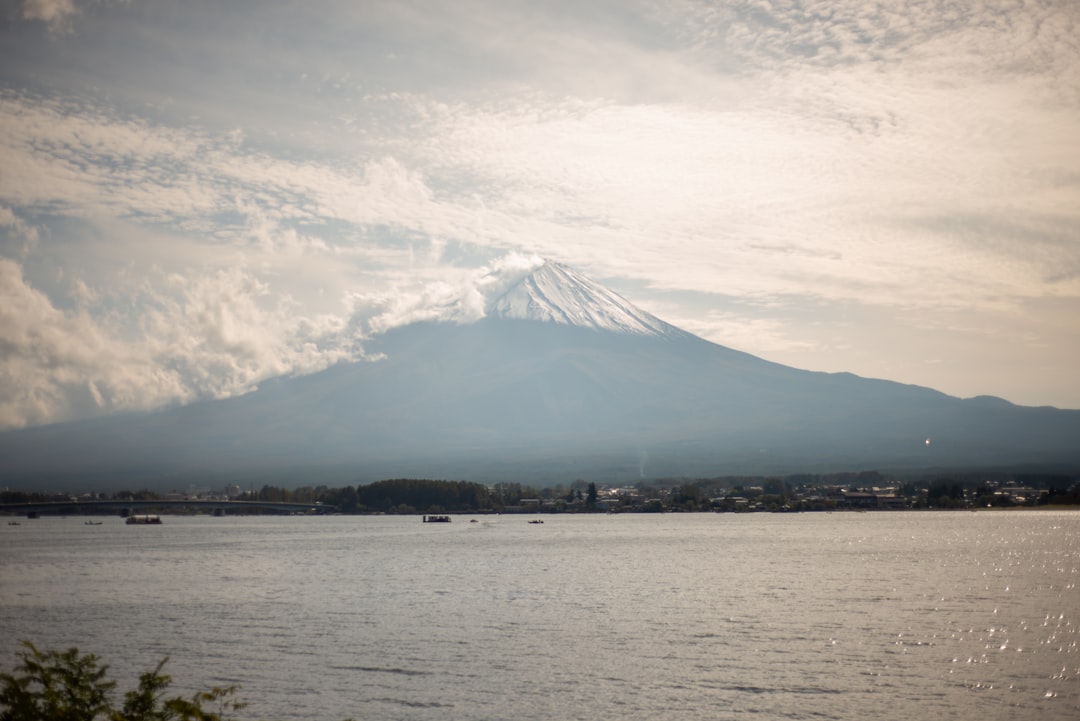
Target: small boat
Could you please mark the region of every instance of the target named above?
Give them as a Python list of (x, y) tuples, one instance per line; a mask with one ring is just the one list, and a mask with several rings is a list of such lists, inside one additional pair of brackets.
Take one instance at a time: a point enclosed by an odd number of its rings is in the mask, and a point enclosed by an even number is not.
[(543, 520), (539, 519), (535, 519), (533, 520), (529, 520), (528, 523), (531, 524), (543, 524), (544, 522)]
[(86, 521), (85, 521), (84, 525), (91, 526), (98, 526), (102, 525), (102, 522), (98, 521), (98, 522), (88, 520)]
[(18, 522), (14, 521), (9, 521), (7, 525), (12, 526), (17, 526), (22, 525)]
[(428, 523), (447, 523), (451, 522), (450, 516), (446, 515), (423, 515), (423, 522)]
[(160, 516), (142, 515), (140, 516), (129, 516), (125, 522), (128, 525), (160, 525), (162, 522)]

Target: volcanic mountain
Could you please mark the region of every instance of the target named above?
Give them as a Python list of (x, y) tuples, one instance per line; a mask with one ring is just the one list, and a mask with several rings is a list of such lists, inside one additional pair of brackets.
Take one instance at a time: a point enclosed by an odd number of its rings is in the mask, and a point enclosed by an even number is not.
[(199, 479), (303, 484), (364, 482), (389, 477), (461, 478), (479, 481), (514, 480), (565, 482), (579, 477), (618, 482), (644, 477), (961, 467), (1072, 466), (1080, 465), (1080, 411), (1022, 407), (994, 398), (958, 399), (930, 389), (887, 381), (794, 369), (703, 340), (642, 311), (622, 297), (562, 265), (548, 261), (490, 303), (485, 318), (473, 323), (419, 323), (389, 330), (369, 345), (383, 360), (339, 365), (310, 376), (274, 379), (245, 396), (156, 411), (0, 433), (0, 471), (4, 483), (17, 487), (39, 482), (82, 481), (95, 487), (170, 486)]

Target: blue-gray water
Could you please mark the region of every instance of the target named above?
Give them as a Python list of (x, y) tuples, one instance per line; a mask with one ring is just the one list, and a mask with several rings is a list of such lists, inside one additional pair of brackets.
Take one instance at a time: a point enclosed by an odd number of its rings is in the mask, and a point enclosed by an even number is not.
[(422, 524), (418, 517), (165, 518), (164, 526), (126, 526), (116, 517), (90, 527), (80, 518), (47, 518), (0, 526), (0, 662), (10, 670), (19, 638), (49, 649), (76, 646), (108, 661), (122, 690), (164, 656), (179, 689), (238, 683), (249, 705), (240, 718), (334, 719), (737, 719), (1080, 719), (1080, 512), (1039, 512), (549, 516), (541, 526), (514, 516), (456, 516), (452, 524)]

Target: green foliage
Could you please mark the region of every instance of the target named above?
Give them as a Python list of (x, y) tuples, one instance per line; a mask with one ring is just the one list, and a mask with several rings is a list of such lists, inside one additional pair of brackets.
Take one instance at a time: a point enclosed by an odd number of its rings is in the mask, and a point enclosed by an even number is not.
[(320, 487), (316, 489), (316, 500), (335, 507), (338, 512), (346, 514), (357, 513), (357, 508), (358, 498), (356, 488), (351, 486), (347, 486), (342, 488), (332, 488)]
[(945, 508), (963, 507), (965, 495), (963, 483), (950, 478), (934, 479), (930, 484), (927, 496), (929, 504), (934, 507)]
[(1075, 487), (1066, 490), (1062, 490), (1052, 487), (1047, 495), (1042, 501), (1046, 505), (1080, 505), (1080, 487)]
[(292, 493), (287, 489), (283, 489), (268, 485), (264, 485), (257, 494), (257, 500), (268, 502), (292, 502)]
[[(213, 688), (209, 691), (197, 692), (190, 700), (175, 696), (167, 699), (165, 695), (172, 678), (161, 671), (168, 659), (163, 659), (153, 671), (144, 673), (140, 677), (138, 689), (126, 693), (124, 704), (120, 712), (112, 712), (109, 721), (220, 721), (225, 711), (238, 711), (247, 705), (233, 698), (237, 690), (235, 686)], [(203, 703), (216, 704), (220, 713), (203, 710)]]
[(109, 696), (116, 683), (106, 680), (107, 667), (99, 664), (94, 654), (80, 655), (75, 647), (63, 652), (53, 651), (41, 652), (30, 642), (23, 642), (24, 650), (17, 653), (21, 661), (12, 674), (0, 673), (0, 721), (90, 721), (99, 717), (107, 717), (111, 709)]
[(410, 479), (391, 479), (377, 482), (357, 488), (357, 504), (368, 511), (392, 512), (425, 512), (470, 511), (488, 509), (492, 507), (489, 491), (484, 485), (469, 482)]
[(490, 491), (493, 505), (498, 511), (507, 506), (514, 506), (519, 505), (522, 499), (531, 498), (540, 498), (540, 493), (537, 489), (514, 482), (501, 482), (495, 484)]
[(144, 501), (153, 500), (160, 500), (160, 496), (155, 492), (148, 489), (144, 489), (134, 492), (127, 490), (115, 492), (112, 497), (117, 500), (140, 500)]
[[(190, 699), (166, 694), (172, 678), (161, 672), (167, 659), (161, 661), (154, 670), (140, 675), (138, 688), (125, 694), (123, 705), (118, 709), (113, 706), (111, 698), (116, 683), (107, 679), (108, 667), (100, 664), (95, 654), (81, 654), (75, 647), (63, 652), (38, 650), (31, 642), (23, 641), (23, 650), (17, 653), (20, 660), (13, 673), (0, 673), (0, 721), (173, 721), (223, 721), (225, 712), (241, 710), (246, 705), (234, 698), (236, 687), (217, 687), (193, 695)], [(204, 704), (212, 704), (217, 710), (205, 710)]]
[(706, 498), (705, 500), (701, 487), (695, 484), (687, 483), (675, 489), (671, 495), (671, 499), (672, 505), (687, 511), (693, 511), (698, 510), (708, 503)]

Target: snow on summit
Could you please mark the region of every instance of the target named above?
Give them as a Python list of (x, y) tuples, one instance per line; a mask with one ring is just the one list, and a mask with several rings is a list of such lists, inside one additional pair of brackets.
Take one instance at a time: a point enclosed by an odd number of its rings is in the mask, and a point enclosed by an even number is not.
[(563, 265), (553, 261), (547, 261), (500, 296), (490, 306), (487, 316), (506, 319), (531, 320), (639, 335), (666, 336), (678, 331), (674, 327), (635, 306), (621, 296)]

